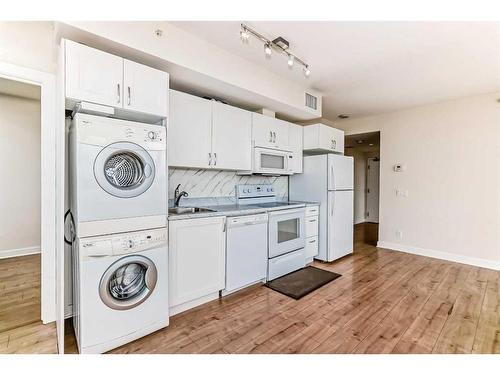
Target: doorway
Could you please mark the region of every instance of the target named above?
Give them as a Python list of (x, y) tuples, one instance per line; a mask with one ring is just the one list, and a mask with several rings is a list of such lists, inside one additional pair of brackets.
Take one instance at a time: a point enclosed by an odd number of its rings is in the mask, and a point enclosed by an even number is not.
[(356, 245), (367, 244), (376, 246), (378, 239), (379, 206), (380, 156), (380, 132), (373, 132), (368, 133), (349, 135), (345, 137), (345, 154), (354, 158), (354, 241), (356, 250)]
[[(0, 353), (55, 353), (60, 347), (55, 322), (58, 317), (58, 293), (56, 279), (58, 272), (56, 264), (62, 241), (57, 240), (61, 237), (62, 209), (59, 200), (62, 173), (60, 159), (61, 150), (60, 133), (57, 129), (56, 112), (56, 75), (7, 63), (0, 61), (0, 90), (4, 97), (18, 97), (24, 99), (31, 93), (36, 96), (38, 115), (34, 116), (32, 111), (19, 109), (12, 99), (5, 99), (0, 115), (7, 117), (0, 122), (1, 140), (2, 144), (0, 152), (8, 148), (10, 154), (1, 160), (3, 172), (8, 170), (10, 175), (3, 174), (5, 178), (1, 198), (1, 211), (9, 214), (8, 225), (3, 225), (0, 232), (4, 252), (0, 256), (4, 262), (0, 275), (7, 275), (0, 289), (4, 298), (7, 286), (12, 293), (0, 307), (4, 314), (0, 319), (4, 325), (0, 334), (0, 341), (9, 344), (0, 347)], [(29, 122), (21, 116), (30, 114), (37, 118), (38, 127), (30, 128), (38, 130), (36, 146), (22, 143), (31, 139), (34, 131), (26, 131)], [(37, 204), (39, 210), (33, 209), (33, 196), (27, 192), (38, 187)], [(15, 304), (16, 285), (26, 289), (20, 295), (20, 302)], [(34, 236), (28, 228), (39, 228)], [(20, 120), (20, 125), (14, 127), (11, 123)], [(26, 304), (33, 304), (29, 309)], [(38, 238), (38, 243), (32, 241)]]

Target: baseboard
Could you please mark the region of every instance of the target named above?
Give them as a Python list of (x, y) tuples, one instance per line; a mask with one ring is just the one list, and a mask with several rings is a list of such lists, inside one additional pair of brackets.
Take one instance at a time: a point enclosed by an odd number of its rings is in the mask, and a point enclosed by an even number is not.
[(485, 268), (496, 270), (500, 270), (500, 261), (493, 261), (481, 258), (472, 257), (455, 254), (434, 250), (415, 247), (401, 244), (382, 241), (378, 241), (377, 247), (418, 255), (465, 264)]
[(40, 246), (35, 246), (31, 247), (21, 248), (5, 250), (0, 250), (0, 259), (10, 258), (15, 257), (28, 255), (39, 254), (41, 251)]

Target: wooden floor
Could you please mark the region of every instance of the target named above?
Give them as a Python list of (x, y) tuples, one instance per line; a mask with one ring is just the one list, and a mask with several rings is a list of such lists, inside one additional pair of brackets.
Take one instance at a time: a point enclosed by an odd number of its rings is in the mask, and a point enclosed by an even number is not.
[[(500, 353), (500, 272), (382, 249), (357, 241), (354, 254), (332, 264), (316, 263), (315, 266), (340, 273), (344, 276), (297, 301), (262, 286), (257, 286), (172, 317), (169, 327), (114, 350), (110, 353)], [(77, 351), (74, 347), (68, 347), (69, 351)]]
[(0, 354), (15, 353), (57, 353), (57, 342), (55, 324), (43, 325), (40, 319), (40, 282), (41, 278), (40, 255), (32, 255), (5, 259), (0, 259)]

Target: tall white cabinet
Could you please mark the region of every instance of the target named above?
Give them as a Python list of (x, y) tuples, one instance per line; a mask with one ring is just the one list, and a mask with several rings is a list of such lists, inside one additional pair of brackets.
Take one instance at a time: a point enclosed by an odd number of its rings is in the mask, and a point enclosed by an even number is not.
[(250, 112), (218, 102), (208, 100), (177, 91), (170, 90), (170, 119), (168, 143), (169, 161), (169, 166), (192, 168), (208, 168), (234, 170), (250, 170), (252, 166), (251, 133), (252, 125)]
[(118, 56), (71, 41), (65, 40), (65, 97), (73, 102), (84, 101), (154, 115), (161, 117), (167, 117), (168, 111), (168, 100), (169, 78), (168, 73), (122, 58)]
[(169, 301), (173, 315), (201, 303), (201, 299), (209, 300), (217, 297), (219, 291), (225, 289), (225, 243), (226, 239), (225, 226), (226, 217), (210, 217), (193, 219), (173, 220), (169, 222)]

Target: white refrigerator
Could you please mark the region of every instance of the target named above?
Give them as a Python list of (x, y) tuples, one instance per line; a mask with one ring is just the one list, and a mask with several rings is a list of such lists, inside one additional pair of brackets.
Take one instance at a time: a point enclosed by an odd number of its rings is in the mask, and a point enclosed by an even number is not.
[(353, 157), (333, 154), (304, 156), (303, 173), (291, 175), (289, 183), (289, 200), (312, 201), (320, 203), (319, 226), (319, 251), (316, 259), (331, 262), (353, 252), (353, 198), (354, 194), (353, 171)]

